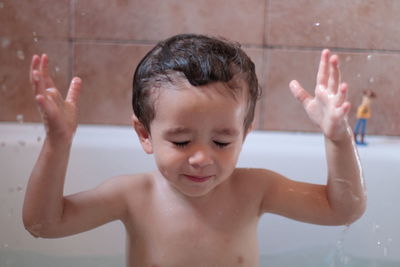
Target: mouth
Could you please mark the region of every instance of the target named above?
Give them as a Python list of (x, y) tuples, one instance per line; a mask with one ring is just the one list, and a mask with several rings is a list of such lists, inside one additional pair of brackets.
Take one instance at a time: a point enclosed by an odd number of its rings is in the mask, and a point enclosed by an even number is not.
[(205, 182), (209, 180), (213, 177), (213, 175), (207, 176), (196, 176), (188, 175), (184, 175), (186, 178), (192, 181), (197, 183), (201, 183)]

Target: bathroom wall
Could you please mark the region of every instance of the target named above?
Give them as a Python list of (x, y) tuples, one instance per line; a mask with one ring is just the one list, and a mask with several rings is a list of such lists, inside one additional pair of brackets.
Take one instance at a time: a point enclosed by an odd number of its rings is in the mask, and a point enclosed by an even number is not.
[(265, 91), (257, 109), (256, 128), (262, 130), (304, 131), (311, 132), (319, 130), (308, 120), (301, 106), (292, 96), (288, 88), (289, 80), (298, 79), (311, 93), (314, 89), (316, 71), (321, 49), (327, 47), (339, 54), (344, 80), (350, 84), (349, 98), (353, 104), (349, 119), (353, 126), (355, 121), (355, 109), (361, 101), (362, 89), (372, 89), (379, 95), (372, 104), (373, 116), (368, 122), (367, 133), (385, 135), (400, 135), (400, 21), (400, 1), (396, 0), (229, 0), (204, 0), (190, 1), (168, 0), (62, 0), (58, 1), (46, 0), (27, 1), (21, 0), (0, 0), (0, 121), (15, 121), (36, 122), (40, 120), (33, 98), (28, 79), (30, 60), (34, 53), (46, 53), (50, 56), (51, 71), (60, 90), (65, 95), (70, 78), (76, 74), (83, 79), (84, 85), (80, 105), (80, 123), (125, 125), (130, 124), (131, 109), (130, 104), (132, 75), (138, 61), (157, 41), (178, 33), (191, 32), (222, 36), (240, 42), (255, 62), (260, 83)]

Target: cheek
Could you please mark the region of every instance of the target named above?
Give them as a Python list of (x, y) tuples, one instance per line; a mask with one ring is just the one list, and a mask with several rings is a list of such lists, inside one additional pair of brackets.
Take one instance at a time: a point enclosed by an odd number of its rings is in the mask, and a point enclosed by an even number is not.
[(154, 151), (154, 155), (156, 163), (160, 171), (165, 175), (170, 174), (170, 172), (177, 171), (185, 160), (185, 156), (180, 153), (178, 153), (174, 150), (169, 148), (164, 148)]

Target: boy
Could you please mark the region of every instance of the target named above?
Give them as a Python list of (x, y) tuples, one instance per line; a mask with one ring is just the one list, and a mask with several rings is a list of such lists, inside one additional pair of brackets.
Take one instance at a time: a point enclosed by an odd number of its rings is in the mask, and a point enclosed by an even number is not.
[(24, 225), (34, 236), (48, 238), (67, 236), (91, 229), (114, 220), (121, 220), (126, 227), (127, 235), (128, 266), (259, 266), (257, 224), (262, 213), (271, 212), (309, 223), (329, 225), (350, 224), (363, 214), (365, 207), (365, 195), (361, 171), (351, 131), (346, 119), (350, 106), (346, 100), (347, 84), (339, 84), (338, 57), (323, 50), (317, 78), (316, 97), (311, 97), (296, 80), (289, 84), (293, 94), (303, 105), (311, 119), (320, 126), (325, 136), (328, 166), (328, 185), (318, 185), (296, 182), (268, 170), (234, 168), (246, 136), (251, 129), (256, 101), (260, 94), (254, 65), (238, 45), (224, 40), (198, 35), (186, 34), (172, 37), (156, 45), (139, 64), (134, 75), (132, 104), (134, 111), (132, 123), (145, 152), (154, 155), (158, 169), (153, 172), (112, 178), (95, 189), (63, 197), (63, 185), (72, 139), (77, 126), (77, 105), (81, 84), (80, 78), (73, 78), (67, 97), (63, 100), (48, 74), (48, 60), (46, 55), (34, 56), (32, 61), (31, 78), (47, 132), (43, 147), (28, 183), (23, 212)]

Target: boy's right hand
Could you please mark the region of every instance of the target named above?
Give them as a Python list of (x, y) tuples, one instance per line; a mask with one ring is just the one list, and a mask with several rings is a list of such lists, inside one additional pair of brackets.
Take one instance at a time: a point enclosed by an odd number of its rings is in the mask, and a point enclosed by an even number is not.
[(34, 55), (32, 59), (30, 74), (30, 79), (38, 106), (46, 129), (47, 138), (53, 141), (63, 141), (71, 142), (77, 127), (78, 111), (78, 106), (77, 108), (81, 87), (81, 79), (77, 77), (74, 77), (71, 82), (65, 101), (56, 87), (52, 79), (50, 76), (48, 66), (48, 57), (44, 53), (41, 57)]

